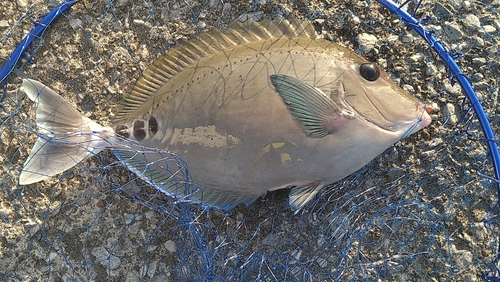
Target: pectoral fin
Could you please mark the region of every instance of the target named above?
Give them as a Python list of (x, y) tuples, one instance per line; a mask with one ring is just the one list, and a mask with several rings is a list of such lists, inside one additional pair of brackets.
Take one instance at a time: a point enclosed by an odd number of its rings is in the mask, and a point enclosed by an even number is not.
[(314, 138), (322, 138), (334, 132), (343, 125), (347, 118), (343, 117), (341, 110), (332, 100), (319, 89), (312, 86), (296, 78), (289, 76), (280, 74), (270, 75), (270, 79), (275, 89), (288, 107), (295, 120), (302, 126), (308, 136)]
[(324, 187), (325, 183), (320, 181), (318, 181), (305, 185), (296, 187), (292, 189), (289, 195), (289, 203), (290, 207), (293, 211), (297, 212), (307, 203)]

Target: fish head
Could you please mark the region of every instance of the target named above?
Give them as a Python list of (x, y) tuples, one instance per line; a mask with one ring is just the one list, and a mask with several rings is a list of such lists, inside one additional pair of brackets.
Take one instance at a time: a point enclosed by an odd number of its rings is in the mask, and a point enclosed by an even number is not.
[(379, 127), (384, 130), (395, 133), (402, 138), (414, 133), (430, 124), (431, 118), (427, 111), (432, 109), (420, 101), (395, 84), (394, 82), (384, 70), (376, 64), (367, 62), (363, 60), (355, 62), (349, 65), (346, 71), (343, 75), (342, 88), (344, 93), (338, 95), (344, 95), (343, 99), (355, 113), (374, 125)]

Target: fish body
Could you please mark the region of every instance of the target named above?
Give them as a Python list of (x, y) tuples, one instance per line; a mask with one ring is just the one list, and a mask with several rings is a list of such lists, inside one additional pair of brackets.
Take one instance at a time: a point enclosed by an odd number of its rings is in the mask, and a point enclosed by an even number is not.
[[(45, 146), (36, 145), (21, 173), (20, 182), (26, 184), (38, 181), (67, 169), (88, 155), (109, 147), (126, 166), (148, 182), (167, 194), (180, 197), (177, 187), (169, 182), (171, 176), (164, 171), (172, 169), (161, 162), (161, 156), (154, 152), (138, 154), (127, 149), (125, 137), (147, 146), (175, 153), (186, 162), (193, 182), (200, 186), (200, 190), (190, 195), (193, 200), (224, 209), (229, 209), (240, 203), (249, 204), (269, 191), (291, 187), (290, 202), (291, 209), (298, 210), (325, 185), (337, 181), (355, 172), (400, 139), (419, 130), (429, 124), (431, 120), (422, 103), (395, 85), (384, 71), (348, 50), (324, 39), (317, 38), (313, 27), (309, 22), (302, 23), (292, 20), (234, 23), (226, 30), (214, 30), (175, 48), (159, 59), (145, 72), (129, 95), (125, 98), (114, 125), (103, 127), (85, 118), (75, 124), (75, 119), (54, 123), (47, 121), (49, 116), (77, 116), (77, 110), (67, 110), (70, 114), (61, 112), (64, 107), (45, 109), (44, 112), (57, 111), (61, 114), (37, 114), (37, 125), (51, 132), (93, 132), (89, 146), (53, 170), (32, 164), (40, 163), (40, 157), (54, 158), (54, 150), (65, 156), (73, 156), (57, 144), (49, 143), (50, 150), (39, 150)], [(66, 105), (56, 93), (36, 81), (25, 80), (24, 87), (30, 98), (43, 104), (42, 100), (56, 100)], [(77, 136), (73, 144), (82, 144)]]

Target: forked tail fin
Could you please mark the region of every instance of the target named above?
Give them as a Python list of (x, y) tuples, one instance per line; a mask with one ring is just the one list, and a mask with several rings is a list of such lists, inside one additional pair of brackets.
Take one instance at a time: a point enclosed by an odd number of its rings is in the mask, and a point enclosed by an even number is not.
[(38, 107), (36, 113), (36, 120), (39, 130), (39, 137), (32, 149), (30, 154), (24, 165), (19, 177), (19, 184), (26, 185), (44, 180), (67, 170), (74, 166), (89, 156), (95, 154), (109, 146), (109, 138), (113, 138), (114, 134), (111, 128), (101, 126), (80, 113), (52, 89), (37, 81), (29, 79), (23, 79), (23, 83), (24, 91), (31, 100), (38, 103)]

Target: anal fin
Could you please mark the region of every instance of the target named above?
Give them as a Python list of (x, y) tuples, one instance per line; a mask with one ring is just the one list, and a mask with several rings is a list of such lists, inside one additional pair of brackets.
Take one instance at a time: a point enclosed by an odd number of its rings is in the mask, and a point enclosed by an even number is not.
[(193, 187), (190, 183), (187, 167), (181, 159), (170, 153), (157, 150), (142, 148), (131, 148), (129, 149), (116, 149), (112, 151), (117, 158), (125, 165), (127, 169), (133, 172), (143, 180), (164, 193), (171, 196), (178, 196), (177, 199), (194, 192), (188, 190)]
[(199, 186), (192, 180), (188, 170), (188, 166), (180, 157), (168, 152), (150, 149), (141, 149), (136, 148), (124, 150), (112, 150), (116, 157), (126, 165), (127, 169), (133, 172), (143, 180), (165, 194), (172, 197), (177, 200), (194, 202), (224, 210), (229, 210), (241, 203), (248, 205), (252, 203), (258, 198), (264, 196), (265, 192), (264, 193), (250, 189), (242, 190), (238, 190), (233, 187), (222, 187), (207, 185)]

